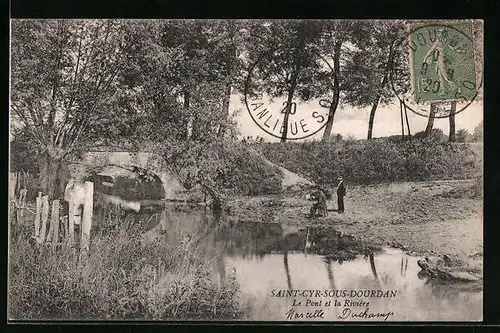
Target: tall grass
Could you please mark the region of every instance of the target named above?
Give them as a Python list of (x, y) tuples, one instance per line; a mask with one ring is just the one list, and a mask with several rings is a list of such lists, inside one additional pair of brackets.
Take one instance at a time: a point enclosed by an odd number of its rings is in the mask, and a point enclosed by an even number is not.
[(97, 236), (92, 242), (88, 255), (80, 256), (74, 249), (63, 247), (55, 249), (29, 244), (29, 230), (24, 230), (11, 239), (9, 267), (9, 293), (8, 306), (9, 318), (15, 320), (90, 320), (94, 319), (107, 320), (205, 320), (238, 319), (243, 315), (238, 304), (239, 287), (233, 274), (228, 276), (219, 284), (210, 272), (209, 261), (195, 250), (188, 249), (182, 244), (167, 244), (160, 240), (150, 243), (142, 242), (139, 230)]

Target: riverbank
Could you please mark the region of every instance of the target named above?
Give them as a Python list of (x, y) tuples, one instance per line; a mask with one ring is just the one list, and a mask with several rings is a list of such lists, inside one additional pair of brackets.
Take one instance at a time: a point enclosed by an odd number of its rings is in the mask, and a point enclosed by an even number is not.
[(445, 254), (455, 257), (467, 262), (471, 260), (482, 262), (483, 250), (483, 227), (482, 198), (478, 198), (474, 193), (475, 180), (451, 180), (393, 183), (362, 186), (348, 186), (345, 201), (346, 212), (342, 215), (334, 211), (336, 204), (335, 188), (328, 188), (334, 195), (327, 202), (329, 216), (310, 219), (305, 217), (313, 203), (305, 199), (307, 191), (303, 190), (281, 195), (238, 198), (231, 203), (231, 214), (239, 219), (273, 222), (289, 225), (301, 226), (321, 224), (335, 228), (343, 233), (350, 234), (361, 240), (382, 245), (391, 245), (422, 256), (441, 256)]

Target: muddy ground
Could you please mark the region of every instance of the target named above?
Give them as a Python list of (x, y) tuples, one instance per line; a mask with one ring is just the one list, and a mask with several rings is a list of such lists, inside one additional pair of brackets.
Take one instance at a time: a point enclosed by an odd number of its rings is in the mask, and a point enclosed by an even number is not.
[(445, 254), (482, 267), (483, 245), (483, 224), (482, 199), (474, 195), (474, 180), (455, 180), (451, 181), (435, 181), (413, 182), (359, 186), (351, 186), (347, 183), (347, 195), (345, 199), (345, 214), (340, 214), (334, 211), (337, 207), (335, 188), (328, 188), (334, 196), (327, 202), (329, 211), (327, 216), (309, 219), (305, 216), (313, 203), (306, 199), (307, 190), (289, 191), (282, 196), (250, 197), (237, 199), (230, 204), (230, 215), (242, 219), (257, 221), (272, 221), (286, 225), (303, 226), (319, 224), (332, 227), (346, 234), (350, 234), (361, 240), (381, 245), (389, 245), (401, 248), (411, 253), (424, 256), (441, 256)]

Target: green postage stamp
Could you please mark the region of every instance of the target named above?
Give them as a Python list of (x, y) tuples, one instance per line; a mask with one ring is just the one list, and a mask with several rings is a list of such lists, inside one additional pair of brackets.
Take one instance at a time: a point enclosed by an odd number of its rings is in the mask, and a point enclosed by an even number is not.
[(451, 101), (471, 100), (477, 95), (476, 76), (472, 27), (472, 21), (460, 21), (458, 22), (447, 22), (436, 24), (412, 24), (409, 38), (410, 48), (410, 63), (412, 74), (412, 81), (415, 103), (428, 102)]

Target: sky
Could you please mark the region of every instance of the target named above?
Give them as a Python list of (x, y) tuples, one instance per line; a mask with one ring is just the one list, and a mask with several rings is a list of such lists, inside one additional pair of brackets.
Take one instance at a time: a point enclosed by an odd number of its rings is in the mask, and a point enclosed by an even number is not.
[[(340, 134), (344, 137), (351, 136), (357, 139), (366, 139), (367, 135), (370, 107), (361, 109), (339, 104), (334, 119), (332, 134)], [(378, 107), (375, 117), (373, 131), (374, 138), (401, 134), (401, 124), (399, 104), (394, 103), (393, 105)], [(231, 98), (231, 110), (237, 110), (237, 121), (241, 137), (263, 137), (266, 142), (276, 142), (280, 140), (268, 134), (256, 125), (249, 113), (244, 103), (240, 101), (241, 95), (233, 94)], [(455, 116), (455, 130), (465, 129), (472, 134), (474, 129), (483, 119), (483, 102), (474, 102)], [(412, 134), (423, 131), (427, 124), (428, 118), (408, 110), (408, 120)], [(305, 121), (312, 128), (314, 123), (310, 115), (316, 107), (319, 113), (327, 114), (327, 109), (308, 104), (304, 105), (298, 104), (297, 109), (302, 111), (302, 115), (306, 114)], [(444, 134), (449, 135), (449, 118), (439, 119), (435, 118), (434, 128), (442, 129)], [(257, 104), (249, 108), (256, 108), (254, 118), (258, 119), (257, 114), (270, 104), (266, 103), (259, 108)], [(323, 129), (319, 132), (305, 140), (320, 140), (323, 134)], [(280, 102), (270, 105), (269, 110), (279, 110)], [(261, 118), (261, 126), (266, 118)], [(458, 111), (461, 106), (457, 106)], [(293, 121), (292, 116), (289, 121)]]

